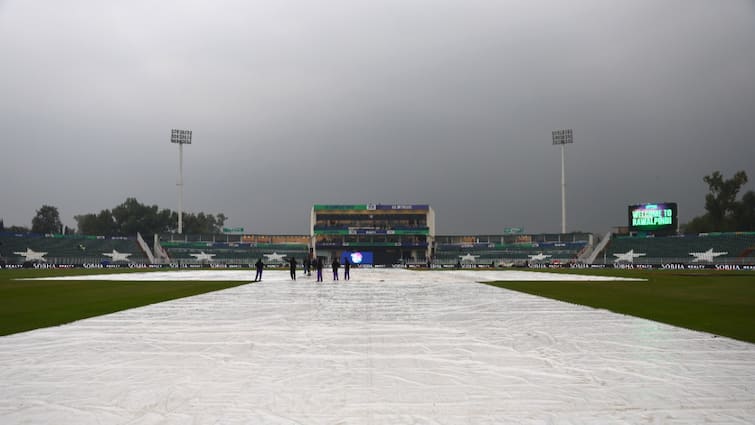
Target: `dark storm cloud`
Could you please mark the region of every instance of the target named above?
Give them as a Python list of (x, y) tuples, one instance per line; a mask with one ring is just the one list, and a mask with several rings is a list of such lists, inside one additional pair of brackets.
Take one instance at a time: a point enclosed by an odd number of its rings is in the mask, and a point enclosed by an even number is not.
[(177, 149), (168, 142), (170, 127), (192, 128), (195, 142), (185, 149), (185, 211), (225, 212), (231, 225), (262, 233), (305, 233), (312, 203), (415, 202), (434, 206), (440, 233), (501, 233), (503, 226), (522, 226), (533, 233), (560, 229), (560, 152), (550, 141), (551, 129), (574, 127), (576, 144), (567, 148), (567, 228), (601, 232), (624, 222), (626, 204), (647, 201), (679, 201), (682, 222), (703, 212), (704, 175), (718, 169), (728, 176), (742, 168), (754, 179), (755, 89), (755, 11), (751, 2), (665, 1), (580, 2), (468, 1), (184, 2), (58, 2), (40, 1), (0, 2), (0, 142), (3, 154), (1, 215), (6, 224), (26, 225), (42, 203), (59, 206), (65, 224), (74, 225), (71, 216), (113, 207), (131, 195), (142, 202), (177, 209)]

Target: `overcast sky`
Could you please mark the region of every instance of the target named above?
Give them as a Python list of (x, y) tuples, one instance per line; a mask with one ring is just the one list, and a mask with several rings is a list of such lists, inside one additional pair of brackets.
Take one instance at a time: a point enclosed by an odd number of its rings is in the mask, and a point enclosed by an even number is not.
[(439, 234), (503, 233), (503, 227), (518, 226), (531, 233), (560, 231), (560, 149), (551, 144), (551, 130), (573, 127), (575, 143), (566, 148), (567, 229), (602, 232), (626, 223), (626, 206), (633, 203), (677, 201), (682, 223), (704, 212), (705, 175), (719, 169), (727, 178), (744, 169), (752, 181), (744, 189), (755, 189), (755, 3), (751, 0), (492, 1), (470, 0), (346, 0), (206, 1), (0, 0), (0, 216), (6, 224), (28, 226), (41, 205), (58, 206), (63, 223), (75, 228), (73, 216), (113, 208), (129, 198), (178, 210), (178, 147), (170, 143), (170, 128), (193, 129), (193, 144), (184, 148), (184, 211), (227, 214), (226, 226), (243, 227), (247, 233), (307, 233), (310, 207), (316, 203), (428, 203), (435, 209)]

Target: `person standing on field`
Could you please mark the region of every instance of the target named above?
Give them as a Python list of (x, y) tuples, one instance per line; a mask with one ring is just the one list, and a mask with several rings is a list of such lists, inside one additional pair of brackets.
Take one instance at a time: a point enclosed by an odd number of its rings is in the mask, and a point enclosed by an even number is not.
[(348, 281), (350, 278), (350, 270), (351, 264), (348, 258), (349, 257), (346, 257), (344, 263), (344, 280)]
[(291, 279), (295, 281), (296, 279), (296, 269), (297, 263), (295, 258), (293, 256), (290, 261), (290, 273)]
[(311, 265), (311, 261), (309, 257), (308, 256), (303, 259), (303, 273), (307, 276), (311, 276), (310, 269)]
[(264, 266), (264, 262), (263, 264), (262, 259), (261, 256), (255, 264), (256, 271), (255, 282), (263, 280), (262, 279), (262, 274)]
[(313, 259), (316, 270), (316, 281), (318, 282), (322, 282), (323, 280), (322, 272), (323, 266), (323, 261), (318, 258)]
[(333, 276), (333, 280), (336, 281), (338, 280), (338, 270), (340, 266), (340, 264), (337, 257), (334, 257), (332, 264)]

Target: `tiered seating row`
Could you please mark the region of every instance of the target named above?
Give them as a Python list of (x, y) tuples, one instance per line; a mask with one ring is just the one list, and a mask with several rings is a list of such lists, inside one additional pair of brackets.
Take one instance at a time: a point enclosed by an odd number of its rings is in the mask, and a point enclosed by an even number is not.
[(742, 260), (755, 258), (755, 232), (744, 232), (740, 233), (719, 233), (662, 237), (614, 237), (606, 249), (606, 261), (611, 262), (617, 258), (615, 254), (622, 254), (633, 250), (635, 254), (644, 254), (642, 258), (645, 262), (654, 259), (666, 259), (670, 261), (679, 261), (684, 262), (693, 261), (696, 257), (690, 253), (702, 253), (712, 250), (716, 261), (727, 260)]
[(451, 260), (456, 261), (463, 255), (479, 256), (475, 261), (483, 263), (494, 261), (530, 260), (530, 256), (541, 254), (548, 256), (546, 260), (573, 261), (587, 244), (586, 240), (581, 242), (557, 243), (499, 244), (438, 244), (436, 250), (436, 260), (443, 262)]
[(122, 254), (126, 253), (131, 254), (127, 257), (130, 262), (146, 262), (147, 258), (138, 246), (135, 238), (107, 238), (94, 236), (19, 234), (5, 232), (0, 234), (0, 254), (8, 264), (19, 264), (24, 262), (25, 258), (15, 252), (25, 252), (29, 249), (36, 252), (47, 252), (43, 258), (49, 262), (92, 263), (99, 263), (103, 261), (111, 261), (112, 258), (102, 254), (111, 254), (115, 250)]
[(235, 261), (247, 263), (254, 263), (260, 258), (266, 260), (265, 254), (274, 254), (283, 255), (287, 258), (297, 258), (300, 262), (308, 253), (308, 246), (301, 244), (255, 244), (233, 243), (191, 242), (173, 242), (161, 242), (161, 244), (172, 260), (189, 261), (207, 261), (198, 259), (191, 254), (205, 254), (212, 255), (212, 261), (224, 262)]

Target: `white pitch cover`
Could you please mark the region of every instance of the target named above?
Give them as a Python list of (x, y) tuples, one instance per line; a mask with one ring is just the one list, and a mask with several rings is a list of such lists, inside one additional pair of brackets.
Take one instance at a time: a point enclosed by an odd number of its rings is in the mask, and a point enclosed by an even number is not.
[[(427, 271), (352, 269), (352, 281), (334, 283), (327, 272), (325, 282), (316, 285), (312, 276), (289, 281), (288, 271), (265, 271), (262, 282), (128, 310), (60, 326), (0, 337), (0, 424), (28, 423), (83, 424), (632, 424), (754, 423), (755, 415), (755, 345), (597, 309), (555, 301), (475, 283), (484, 280), (596, 279), (595, 285), (613, 285), (611, 281), (593, 277), (525, 272)], [(254, 272), (206, 270), (117, 275), (117, 279), (252, 280)]]

